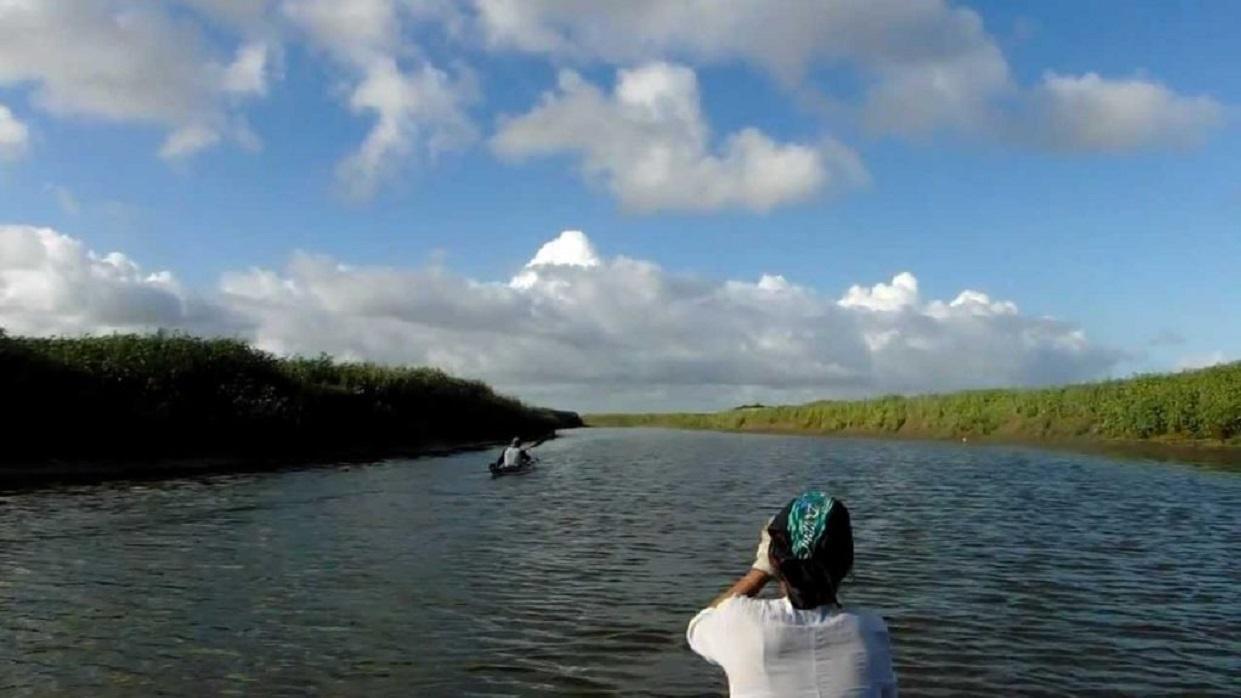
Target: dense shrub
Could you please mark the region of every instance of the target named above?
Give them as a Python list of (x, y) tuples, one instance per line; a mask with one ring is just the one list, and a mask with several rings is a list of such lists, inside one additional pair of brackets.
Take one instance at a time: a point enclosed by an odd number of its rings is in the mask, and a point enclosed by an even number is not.
[(378, 449), (508, 438), (515, 434), (535, 436), (580, 423), (576, 414), (535, 408), (496, 393), (480, 382), (454, 378), (438, 370), (336, 362), (327, 357), (279, 359), (237, 340), (197, 338), (178, 334), (120, 335), (68, 339), (12, 337), (0, 333), (0, 397), (5, 435), (0, 461), (100, 455), (147, 456), (250, 453), (283, 454), (324, 449)]
[(949, 394), (906, 397), (888, 396), (868, 400), (815, 402), (810, 404), (698, 414), (590, 415), (586, 421), (595, 426), (664, 426), (711, 429), (760, 429), (881, 434), (885, 433), (935, 437), (994, 435), (1021, 438), (1063, 438), (1241, 440), (1241, 361), (1199, 370), (1045, 389), (969, 391)]

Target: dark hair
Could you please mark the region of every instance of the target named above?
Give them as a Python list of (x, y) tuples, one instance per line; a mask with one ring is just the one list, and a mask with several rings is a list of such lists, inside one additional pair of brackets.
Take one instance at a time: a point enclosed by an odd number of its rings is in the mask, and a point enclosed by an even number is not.
[(800, 556), (794, 553), (792, 539), (788, 526), (790, 511), (798, 499), (794, 499), (775, 516), (768, 528), (770, 538), (769, 555), (780, 579), (784, 581), (790, 602), (795, 608), (810, 609), (829, 604), (838, 604), (837, 591), (842, 581), (851, 569), (853, 561), (853, 542), (849, 513), (842, 501), (830, 499), (822, 534), (813, 543), (809, 551)]

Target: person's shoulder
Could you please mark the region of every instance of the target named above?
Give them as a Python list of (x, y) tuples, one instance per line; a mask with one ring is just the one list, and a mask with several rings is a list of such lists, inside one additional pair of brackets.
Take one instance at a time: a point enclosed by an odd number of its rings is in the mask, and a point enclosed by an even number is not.
[(742, 622), (746, 620), (760, 621), (783, 613), (782, 599), (762, 599), (743, 596), (734, 596), (725, 600), (714, 607), (706, 610), (719, 617)]
[(763, 605), (755, 599), (741, 596), (733, 596), (713, 606), (702, 609), (689, 623), (687, 629), (687, 639), (690, 646), (695, 652), (718, 664), (730, 650), (736, 637), (746, 635), (754, 628), (762, 624), (763, 612)]
[(720, 606), (729, 605), (735, 613), (761, 615), (784, 611), (787, 605), (783, 598), (759, 598), (743, 596), (736, 596), (729, 599)]
[(872, 609), (861, 607), (850, 607), (841, 611), (842, 615), (851, 616), (859, 627), (867, 630), (884, 633), (888, 632), (887, 624), (884, 618), (879, 612)]
[(822, 622), (822, 617), (816, 613), (796, 610), (784, 597), (770, 598), (737, 597), (726, 602), (729, 606), (728, 614), (739, 622), (762, 626), (774, 626), (803, 625), (811, 623)]

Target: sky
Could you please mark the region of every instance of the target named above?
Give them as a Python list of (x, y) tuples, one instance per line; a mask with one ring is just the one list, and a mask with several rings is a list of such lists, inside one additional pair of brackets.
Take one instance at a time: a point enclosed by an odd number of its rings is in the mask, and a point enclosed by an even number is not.
[(64, 335), (169, 329), (243, 339), (278, 355), (330, 353), (343, 359), (438, 366), (533, 402), (580, 410), (681, 410), (997, 386), (1035, 386), (1197, 367), (1241, 357), (1241, 150), (1236, 111), (1241, 98), (1241, 5), (1224, 0), (1174, 3), (893, 0), (606, 2), (521, 0), (0, 0), (0, 327), (13, 334)]

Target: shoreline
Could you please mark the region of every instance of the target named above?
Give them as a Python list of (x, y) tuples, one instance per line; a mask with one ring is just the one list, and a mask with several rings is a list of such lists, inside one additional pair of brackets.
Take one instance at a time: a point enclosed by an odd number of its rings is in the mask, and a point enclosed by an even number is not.
[(9, 336), (0, 329), (0, 392), (6, 395), (5, 441), (0, 452), (0, 487), (19, 487), (38, 482), (154, 478), (211, 473), (256, 472), (332, 462), (364, 462), (397, 457), (414, 457), (487, 447), (517, 435), (528, 439), (582, 424), (577, 413), (530, 405), (497, 392), (481, 381), (455, 377), (435, 368), (337, 361), (326, 355), (277, 357), (235, 339), (197, 337), (180, 333), (122, 334), (68, 338)]
[(1200, 440), (1159, 441), (1155, 440), (1070, 438), (1041, 439), (1034, 437), (995, 435), (940, 436), (929, 434), (849, 430), (827, 431), (761, 426), (739, 428), (652, 423), (638, 424), (612, 424), (592, 421), (590, 415), (585, 415), (585, 428), (643, 429), (648, 428), (743, 434), (793, 436), (832, 439), (856, 439), (886, 441), (915, 441), (963, 446), (1007, 446), (1033, 448), (1043, 450), (1188, 464), (1241, 472), (1241, 443)]
[[(507, 443), (507, 438), (456, 443), (435, 442), (419, 445), (325, 449), (317, 452), (313, 449), (281, 455), (213, 455), (123, 458), (111, 456), (89, 459), (80, 457), (33, 462), (0, 464), (0, 491), (64, 484), (96, 484), (105, 482), (171, 479), (196, 476), (271, 473), (309, 468), (367, 464), (396, 459), (416, 459), (492, 449)], [(559, 433), (552, 433), (545, 440), (558, 439)]]
[(1241, 467), (1241, 365), (1240, 361), (1194, 370), (1161, 374), (1140, 374), (1129, 378), (1037, 388), (991, 388), (913, 395), (893, 394), (852, 400), (824, 400), (792, 405), (749, 404), (716, 412), (596, 413), (584, 415), (585, 424), (596, 426), (639, 427), (643, 426), (752, 433), (766, 433), (1015, 445), (1046, 449), (1218, 465), (1234, 469)]

